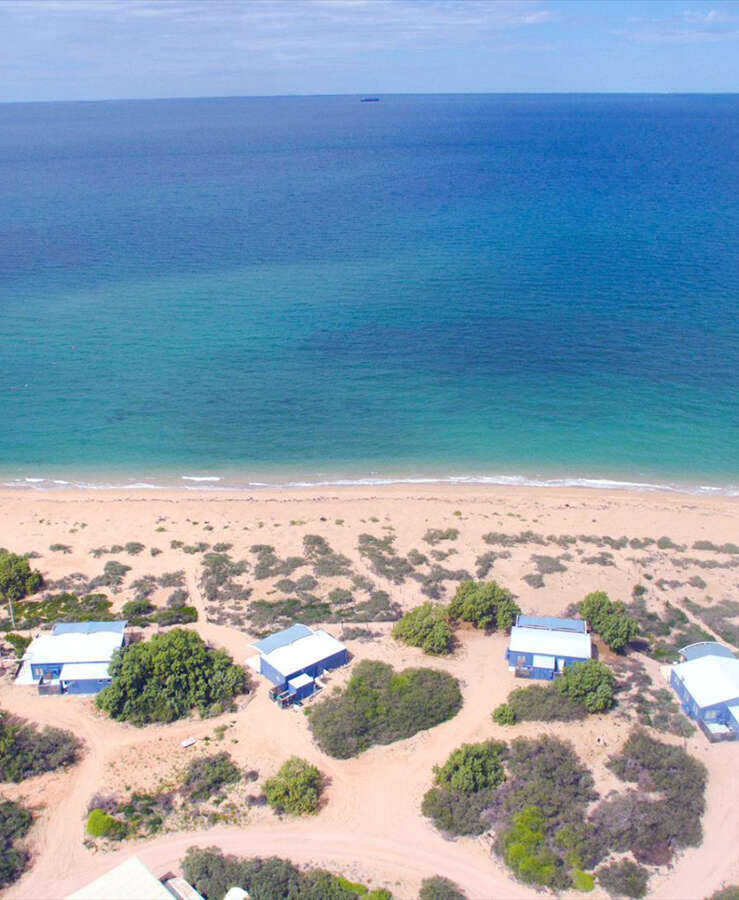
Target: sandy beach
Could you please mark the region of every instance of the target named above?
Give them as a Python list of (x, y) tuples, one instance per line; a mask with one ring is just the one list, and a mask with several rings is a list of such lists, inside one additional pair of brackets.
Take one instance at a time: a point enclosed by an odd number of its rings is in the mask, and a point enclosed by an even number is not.
[[(66, 773), (52, 773), (15, 785), (0, 785), (0, 793), (31, 805), (38, 813), (27, 843), (33, 854), (33, 866), (6, 894), (14, 898), (62, 898), (135, 852), (159, 875), (177, 869), (188, 846), (213, 846), (244, 855), (283, 855), (298, 863), (320, 865), (373, 886), (387, 886), (399, 900), (415, 898), (422, 878), (441, 873), (459, 884), (473, 899), (535, 897), (537, 892), (513, 881), (483, 839), (444, 840), (420, 812), (420, 802), (431, 781), (432, 767), (462, 742), (549, 732), (571, 740), (593, 772), (602, 795), (614, 785), (604, 763), (626, 738), (635, 720), (628, 711), (590, 717), (573, 732), (571, 724), (521, 725), (512, 730), (493, 724), (489, 713), (516, 686), (502, 659), (507, 638), (461, 630), (458, 650), (449, 658), (431, 658), (391, 640), (389, 622), (372, 623), (373, 639), (346, 642), (355, 659), (382, 659), (398, 667), (423, 664), (446, 670), (461, 680), (465, 706), (455, 718), (432, 730), (343, 762), (326, 757), (314, 743), (302, 712), (279, 710), (269, 699), (263, 679), (234, 714), (141, 729), (109, 721), (95, 711), (92, 699), (38, 696), (34, 689), (14, 686), (7, 671), (0, 679), (0, 706), (40, 723), (70, 728), (85, 742), (83, 761)], [(247, 494), (210, 491), (123, 492), (12, 490), (0, 491), (1, 544), (14, 552), (39, 554), (34, 563), (49, 581), (80, 573), (97, 576), (109, 558), (131, 566), (121, 591), (110, 594), (115, 610), (132, 597), (131, 582), (143, 575), (183, 570), (191, 601), (200, 617), (193, 627), (214, 646), (225, 647), (239, 663), (249, 655), (249, 623), (238, 626), (227, 615), (219, 625), (199, 590), (202, 553), (185, 553), (181, 546), (231, 544), (230, 556), (254, 562), (253, 544), (269, 544), (280, 557), (300, 555), (305, 534), (321, 535), (405, 610), (427, 599), (416, 580), (394, 585), (372, 572), (356, 549), (359, 534), (394, 535), (397, 552), (431, 551), (423, 536), (430, 529), (456, 529), (459, 536), (438, 546), (452, 551), (441, 565), (474, 573), (484, 552), (506, 548), (487, 575), (512, 590), (524, 612), (558, 615), (593, 590), (604, 589), (614, 599), (630, 600), (634, 584), (645, 585), (648, 608), (657, 612), (685, 598), (706, 607), (737, 596), (737, 557), (692, 547), (696, 542), (739, 543), (739, 498), (574, 489), (397, 485), (379, 488), (308, 489)], [(203, 739), (224, 724), (226, 746), (239, 766), (257, 769), (261, 779), (272, 775), (292, 753), (314, 762), (329, 778), (326, 806), (311, 820), (280, 819), (262, 808), (249, 812), (243, 825), (167, 833), (102, 854), (83, 845), (87, 804), (95, 792), (152, 786), (186, 764), (190, 754), (206, 751)], [(700, 732), (685, 740), (664, 736), (685, 745), (709, 770), (703, 846), (686, 851), (652, 878), (650, 897), (698, 899), (739, 880), (737, 794), (739, 779), (736, 744), (709, 744)], [(643, 550), (582, 541), (567, 552), (549, 538), (564, 535), (655, 540)], [(274, 579), (254, 580), (245, 575), (252, 599), (276, 599)], [(561, 570), (543, 574), (543, 586), (535, 587), (536, 554), (560, 559)], [(91, 550), (134, 541), (145, 545), (141, 553), (94, 556)], [(509, 546), (485, 541), (490, 533), (510, 535), (534, 534)], [(657, 662), (640, 657), (656, 684), (663, 678)], [(344, 586), (342, 578), (328, 578), (317, 593)], [(198, 737), (195, 750), (182, 750), (181, 739)], [(349, 672), (333, 673), (330, 684), (342, 684)], [(453, 594), (454, 582), (447, 582), (445, 600)], [(341, 623), (325, 626), (338, 636)], [(163, 606), (165, 594), (152, 599)]]

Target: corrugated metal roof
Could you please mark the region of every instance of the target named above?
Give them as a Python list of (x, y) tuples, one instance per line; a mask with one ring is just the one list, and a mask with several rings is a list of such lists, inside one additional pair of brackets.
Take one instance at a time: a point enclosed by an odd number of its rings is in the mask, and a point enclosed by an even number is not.
[(528, 627), (543, 628), (553, 630), (568, 631), (580, 633), (586, 633), (586, 622), (581, 619), (577, 619), (550, 617), (541, 617), (521, 614), (517, 616), (516, 625), (520, 627)]
[(262, 655), (264, 660), (284, 677), (321, 662), (331, 656), (344, 650), (344, 645), (325, 631), (319, 629), (300, 639), (286, 646), (279, 647), (270, 653)]
[(587, 659), (591, 657), (591, 638), (590, 634), (515, 626), (511, 630), (509, 649), (514, 653), (532, 653), (563, 657), (573, 657), (579, 659)]
[(314, 681), (315, 680), (308, 675), (303, 673), (288, 681), (288, 686), (295, 688), (299, 688), (304, 686)]
[(128, 620), (116, 620), (114, 621), (65, 622), (56, 623), (51, 631), (54, 636), (71, 633), (87, 634), (103, 632), (121, 633), (122, 635)]
[(739, 659), (729, 658), (721, 656), (704, 656), (674, 665), (673, 670), (699, 708), (705, 707), (725, 702), (731, 704), (739, 701)]
[(102, 876), (69, 896), (66, 900), (125, 900), (173, 900), (173, 896), (167, 889), (135, 855), (128, 860), (112, 869)]
[(688, 660), (696, 659), (705, 656), (715, 656), (720, 657), (733, 658), (734, 654), (731, 649), (717, 642), (707, 641), (703, 642), (697, 642), (686, 646), (678, 652)]
[(264, 655), (268, 654), (279, 648), (286, 646), (312, 634), (313, 630), (307, 626), (302, 624), (295, 624), (285, 629), (275, 633), (260, 641), (254, 643), (252, 646)]
[(23, 658), (32, 664), (75, 663), (84, 663), (110, 661), (114, 651), (120, 647), (123, 641), (123, 633), (96, 632), (91, 634), (71, 633), (56, 635), (43, 635), (34, 639), (28, 647)]

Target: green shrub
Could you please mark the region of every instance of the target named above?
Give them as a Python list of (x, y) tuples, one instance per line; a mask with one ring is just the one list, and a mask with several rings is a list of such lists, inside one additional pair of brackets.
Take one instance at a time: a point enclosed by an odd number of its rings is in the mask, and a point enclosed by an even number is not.
[(112, 683), (97, 694), (96, 705), (113, 718), (127, 720), (138, 725), (154, 722), (169, 722), (187, 715), (196, 707), (205, 715), (215, 703), (230, 705), (234, 696), (244, 692), (248, 685), (244, 669), (233, 664), (230, 657), (222, 650), (210, 650), (194, 631), (175, 629), (115, 653), (110, 668)]
[(153, 605), (146, 599), (135, 599), (125, 603), (121, 610), (121, 616), (127, 620), (135, 618), (145, 617), (154, 609)]
[(456, 884), (447, 878), (437, 875), (423, 880), (421, 886), (418, 900), (465, 900), (466, 895), (460, 890)]
[(434, 784), (423, 798), (422, 813), (432, 819), (437, 828), (449, 834), (474, 834), (482, 832), (486, 826), (481, 814), (489, 803), (493, 792), (505, 779), (503, 764), (506, 749), (505, 744), (491, 740), (476, 744), (464, 744), (453, 751), (443, 765), (434, 767)]
[(6, 633), (3, 638), (5, 642), (11, 646), (14, 650), (18, 659), (22, 658), (27, 648), (31, 642), (32, 638), (13, 633)]
[(11, 716), (0, 710), (0, 781), (18, 782), (42, 773), (75, 763), (79, 758), (81, 744), (71, 732), (48, 726), (40, 730), (19, 718)]
[(596, 874), (599, 882), (612, 896), (618, 897), (641, 898), (645, 896), (647, 892), (649, 874), (648, 870), (627, 859), (611, 863), (599, 869)]
[(507, 703), (503, 703), (494, 710), (492, 714), (493, 721), (500, 725), (512, 725), (515, 723), (516, 719), (515, 713), (512, 707)]
[(510, 591), (499, 586), (495, 581), (483, 582), (466, 581), (460, 584), (448, 608), (448, 614), (451, 621), (471, 622), (476, 628), (509, 630), (515, 622), (516, 615), (521, 612)]
[(163, 627), (181, 624), (187, 624), (197, 621), (198, 615), (196, 608), (192, 606), (182, 605), (178, 605), (160, 609), (153, 615), (152, 620)]
[(393, 535), (389, 534), (382, 538), (363, 533), (358, 536), (358, 553), (367, 560), (372, 571), (376, 574), (386, 578), (396, 584), (401, 584), (413, 571), (413, 567), (408, 559), (397, 554), (393, 545), (395, 539)]
[(440, 604), (427, 602), (414, 608), (405, 614), (393, 627), (392, 634), (395, 639), (414, 647), (420, 647), (425, 653), (435, 655), (450, 654), (452, 647), (452, 633), (447, 621), (446, 608)]
[(615, 677), (613, 671), (603, 663), (594, 659), (578, 662), (566, 667), (557, 683), (557, 687), (560, 692), (576, 702), (583, 704), (589, 713), (599, 713), (609, 710), (614, 702), (614, 687)]
[(502, 761), (505, 754), (505, 744), (489, 740), (483, 743), (462, 745), (453, 751), (443, 765), (434, 767), (435, 783), (469, 794), (496, 787), (506, 779)]
[(62, 621), (104, 621), (113, 619), (111, 611), (112, 603), (102, 594), (90, 594), (80, 597), (70, 593), (44, 595), (43, 599), (35, 600), (23, 600), (14, 603), (16, 626), (22, 629), (31, 629), (43, 624), (51, 624)]
[(29, 565), (28, 558), (5, 550), (0, 550), (0, 596), (3, 600), (16, 602), (29, 595), (34, 594), (40, 590), (43, 585), (43, 579), (41, 573), (37, 570), (32, 570)]
[(568, 696), (560, 690), (556, 681), (545, 684), (535, 684), (515, 689), (509, 694), (506, 706), (511, 710), (514, 722), (535, 721), (573, 721), (587, 717), (587, 711), (584, 704)]
[(242, 777), (241, 771), (233, 762), (227, 751), (194, 759), (188, 765), (183, 781), (183, 787), (190, 797), (195, 800), (206, 800), (219, 791), (223, 785), (239, 782)]
[(337, 692), (310, 708), (309, 719), (315, 739), (323, 751), (336, 758), (348, 758), (356, 755), (374, 744), (386, 744), (409, 737), (418, 732), (435, 726), (453, 717), (461, 708), (462, 697), (457, 679), (444, 672), (425, 668), (410, 668), (397, 673), (388, 665), (378, 661), (364, 660), (356, 665), (344, 691)]
[(712, 894), (709, 900), (739, 900), (739, 886), (734, 885), (730, 885), (718, 890)]
[(589, 892), (593, 890), (595, 885), (595, 879), (593, 875), (575, 867), (571, 873), (573, 888), (578, 891), (585, 892)]
[(609, 648), (615, 651), (622, 651), (628, 643), (639, 635), (639, 627), (637, 621), (628, 614), (623, 603), (611, 601), (603, 590), (588, 594), (579, 606), (580, 615), (589, 623), (592, 630), (598, 633)]
[(127, 830), (125, 824), (119, 820), (111, 816), (101, 809), (95, 808), (88, 815), (86, 826), (87, 833), (94, 837), (106, 837), (112, 840), (121, 840), (125, 835)]
[(553, 887), (557, 881), (558, 869), (562, 863), (549, 848), (544, 835), (545, 818), (540, 809), (535, 806), (529, 806), (512, 816), (511, 825), (499, 835), (497, 843), (499, 851), (506, 863), (518, 878), (526, 883), (547, 887)]
[(305, 815), (316, 814), (319, 809), (322, 786), (322, 778), (318, 769), (304, 760), (293, 756), (282, 765), (276, 775), (266, 781), (263, 786), (265, 795), (270, 806), (280, 813), (285, 812), (292, 815)]
[(27, 866), (30, 856), (25, 850), (17, 846), (16, 842), (23, 838), (28, 831), (32, 823), (32, 814), (21, 805), (0, 796), (0, 889), (10, 885), (19, 878)]
[(190, 847), (182, 863), (184, 876), (206, 900), (221, 900), (230, 888), (237, 885), (247, 891), (252, 900), (346, 900), (355, 900), (360, 896), (368, 900), (392, 900), (390, 893), (383, 890), (369, 891), (362, 885), (357, 885), (322, 869), (309, 869), (302, 872), (290, 862), (276, 857), (243, 859), (233, 856), (224, 856), (218, 848), (213, 847), (205, 849)]

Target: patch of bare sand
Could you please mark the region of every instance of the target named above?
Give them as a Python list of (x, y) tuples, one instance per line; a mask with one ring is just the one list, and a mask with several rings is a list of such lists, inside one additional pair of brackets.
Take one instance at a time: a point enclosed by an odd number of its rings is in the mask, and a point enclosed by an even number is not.
[[(35, 865), (7, 894), (14, 898), (62, 897), (136, 851), (157, 872), (176, 869), (188, 845), (217, 845), (229, 853), (285, 855), (300, 863), (321, 865), (376, 885), (386, 884), (399, 898), (415, 897), (421, 878), (438, 872), (455, 880), (474, 898), (534, 896), (534, 892), (512, 881), (481, 840), (445, 841), (420, 814), (420, 801), (431, 780), (431, 769), (461, 742), (549, 731), (572, 740), (604, 793), (619, 784), (605, 767), (606, 757), (617, 750), (629, 731), (629, 723), (616, 715), (592, 718), (583, 724), (545, 727), (532, 724), (506, 730), (492, 724), (489, 713), (515, 685), (503, 662), (505, 639), (462, 632), (460, 648), (451, 660), (432, 660), (389, 639), (387, 625), (373, 625), (383, 638), (349, 644), (356, 658), (384, 659), (397, 667), (424, 664), (448, 670), (461, 679), (466, 703), (456, 719), (400, 743), (372, 749), (355, 760), (330, 760), (315, 747), (302, 712), (278, 710), (267, 698), (266, 684), (260, 684), (253, 700), (233, 715), (144, 729), (113, 723), (96, 714), (89, 699), (43, 697), (0, 681), (0, 705), (38, 722), (70, 728), (86, 742), (84, 760), (67, 774), (51, 774), (17, 786), (3, 786), (4, 793), (44, 805), (30, 836)], [(232, 557), (248, 557), (252, 543), (270, 543), (281, 556), (301, 553), (303, 534), (320, 534), (406, 608), (424, 599), (416, 582), (393, 587), (369, 572), (355, 550), (358, 533), (384, 534), (381, 526), (393, 524), (398, 552), (430, 549), (422, 540), (426, 528), (459, 528), (459, 539), (439, 546), (458, 550), (442, 564), (474, 572), (476, 557), (492, 547), (481, 539), (488, 531), (669, 537), (689, 547), (695, 540), (736, 541), (738, 503), (734, 500), (568, 490), (406, 488), (226, 496), (206, 494), (121, 495), (0, 493), (0, 513), (5, 545), (20, 552), (42, 553), (37, 563), (47, 577), (57, 578), (75, 571), (96, 575), (112, 557), (133, 566), (128, 579), (184, 568), (189, 590), (202, 615), (203, 603), (196, 586), (201, 557), (170, 548), (171, 540), (233, 543)], [(223, 741), (210, 747), (228, 749), (237, 763), (268, 777), (293, 752), (316, 763), (329, 779), (327, 803), (317, 817), (298, 821), (263, 815), (242, 828), (220, 826), (206, 831), (163, 835), (152, 840), (128, 844), (114, 853), (96, 853), (83, 847), (84, 817), (90, 797), (99, 790), (145, 786), (180, 760), (180, 740), (196, 736), (199, 753), (218, 724), (229, 724)], [(704, 897), (723, 884), (738, 881), (735, 745), (708, 745), (699, 734), (685, 743), (710, 771), (704, 845), (683, 854), (672, 869), (653, 879), (655, 897)], [(497, 561), (490, 575), (513, 589), (525, 610), (556, 614), (597, 587), (625, 600), (646, 569), (633, 558), (651, 557), (647, 570), (654, 577), (688, 579), (663, 551), (617, 550), (612, 567), (582, 562), (574, 552), (563, 573), (545, 576), (546, 588), (535, 590), (522, 581), (534, 553), (559, 555), (559, 549), (526, 544), (510, 548), (511, 557)], [(200, 622), (195, 626), (203, 636), (241, 661), (248, 655), (248, 639), (236, 629)], [(700, 569), (714, 598), (729, 597), (736, 587), (736, 568)], [(147, 545), (142, 554), (91, 558), (91, 548), (135, 540)], [(267, 597), (272, 583), (254, 583), (255, 597)], [(650, 586), (649, 603), (658, 609), (664, 597)], [(71, 554), (49, 552), (52, 543), (70, 544)], [(113, 596), (118, 608), (131, 594), (125, 590)], [(330, 684), (342, 684), (348, 673), (336, 672)], [(708, 559), (714, 556), (690, 551), (683, 554)], [(657, 681), (657, 668), (647, 660), (647, 668)], [(152, 558), (152, 545), (163, 551)]]

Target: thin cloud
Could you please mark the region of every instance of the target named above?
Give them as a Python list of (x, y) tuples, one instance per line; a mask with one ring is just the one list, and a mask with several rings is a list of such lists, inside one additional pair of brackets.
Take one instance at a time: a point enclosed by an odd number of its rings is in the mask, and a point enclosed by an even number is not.
[(699, 44), (739, 40), (739, 16), (722, 9), (712, 8), (702, 10), (686, 9), (679, 15), (662, 18), (645, 18), (633, 19), (629, 28), (616, 31), (617, 35), (637, 43), (648, 44)]

